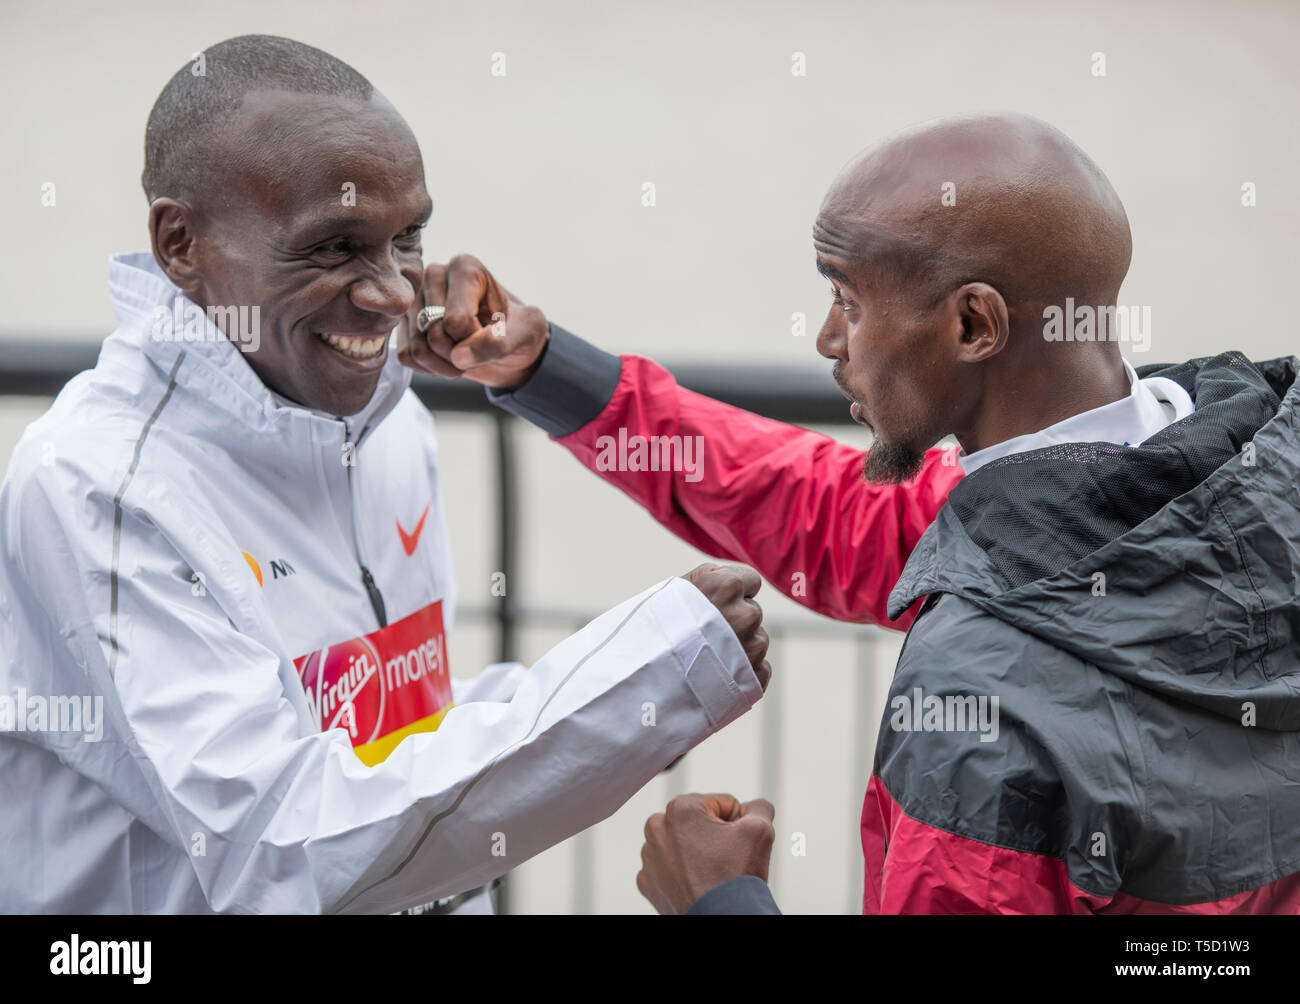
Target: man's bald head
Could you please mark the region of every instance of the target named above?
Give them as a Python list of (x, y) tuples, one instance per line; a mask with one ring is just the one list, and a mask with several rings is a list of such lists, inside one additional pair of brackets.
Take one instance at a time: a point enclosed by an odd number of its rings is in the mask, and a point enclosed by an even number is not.
[(1131, 236), (1122, 203), (1097, 165), (1062, 132), (1025, 115), (1001, 114), (941, 119), (906, 130), (856, 158), (835, 180), (823, 202), (814, 230), (818, 269), (834, 283), (835, 304), (818, 339), (819, 352), (836, 360), (836, 382), (858, 406), (854, 414), (878, 434), (867, 463), (867, 477), (885, 481), (903, 480), (918, 471), (925, 449), (952, 433), (969, 452), (1040, 428), (1128, 393), (1122, 360), (1115, 342), (1051, 342), (1045, 337), (1044, 310), (1073, 301), (1095, 307), (1113, 306), (1131, 259)]
[(204, 50), (201, 63), (191, 63), (176, 72), (158, 96), (149, 115), (145, 136), (145, 164), (141, 182), (148, 200), (169, 196), (196, 205), (218, 183), (215, 171), (243, 153), (221, 143), (221, 130), (234, 119), (249, 92), (273, 90), (368, 101), (375, 90), (368, 80), (348, 64), (317, 48), (281, 36), (245, 35), (228, 39)]
[(1087, 303), (1112, 303), (1127, 272), (1132, 250), (1128, 221), (1120, 199), (1099, 167), (1068, 137), (1045, 122), (1025, 115), (1002, 114), (947, 118), (924, 123), (900, 133), (858, 157), (837, 177), (824, 201), (818, 225), (836, 228), (825, 233), (828, 242), (839, 241), (848, 256), (857, 259), (877, 258), (910, 284), (925, 285), (935, 297), (966, 281), (981, 280), (997, 287), (1010, 304), (1062, 302), (1067, 295)]

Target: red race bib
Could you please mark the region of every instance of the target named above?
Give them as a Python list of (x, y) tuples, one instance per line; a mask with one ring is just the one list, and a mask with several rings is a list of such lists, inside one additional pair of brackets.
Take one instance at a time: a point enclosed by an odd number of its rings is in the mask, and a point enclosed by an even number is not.
[(370, 767), (380, 762), (409, 734), (435, 730), (453, 703), (440, 599), (405, 618), (369, 634), (328, 646), (294, 660), (313, 716), (320, 729), (342, 728), (348, 731), (357, 756)]

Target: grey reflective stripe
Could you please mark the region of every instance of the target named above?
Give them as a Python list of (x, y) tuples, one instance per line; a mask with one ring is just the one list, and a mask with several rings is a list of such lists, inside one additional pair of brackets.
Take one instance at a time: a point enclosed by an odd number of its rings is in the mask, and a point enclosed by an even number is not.
[(611, 642), (645, 604), (671, 583), (669, 579), (658, 589), (640, 601), (612, 631), (594, 648), (579, 660), (540, 707), (524, 738), (512, 744), (498, 754), (467, 783), (451, 805), (433, 818), (415, 843), (411, 851), (388, 875), (355, 894), (337, 909), (341, 911), (361, 896), (399, 874), (410, 862), (438, 823), (456, 811), (470, 792), (490, 771), (505, 754), (531, 737), (541, 717), (550, 703), (568, 681), (593, 657)]
[(185, 357), (185, 352), (180, 352), (169, 374), (169, 381), (164, 393), (143, 427), (135, 445), (132, 460), (114, 499), (114, 523), (110, 577), (110, 612), (109, 633), (110, 653), (108, 670), (110, 679), (114, 679), (118, 654), (117, 628), (118, 612), (118, 583), (121, 529), (123, 512), (121, 502), (138, 466), (144, 444), (153, 425), (167, 403), (175, 387), (176, 374)]

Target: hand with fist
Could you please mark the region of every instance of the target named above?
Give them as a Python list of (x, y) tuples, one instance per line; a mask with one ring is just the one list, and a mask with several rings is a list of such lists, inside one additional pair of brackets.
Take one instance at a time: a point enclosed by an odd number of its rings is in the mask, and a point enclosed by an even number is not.
[(645, 827), (645, 842), (641, 851), (642, 867), (636, 879), (638, 889), (662, 915), (682, 914), (707, 892), (740, 875), (754, 875), (766, 882), (775, 835), (773, 824), (774, 810), (770, 802), (760, 799), (744, 803), (727, 794), (691, 794), (675, 797), (662, 812), (649, 817)]
[(770, 682), (772, 671), (766, 656), (769, 645), (769, 636), (762, 626), (762, 609), (753, 598), (761, 587), (761, 579), (757, 572), (748, 566), (738, 565), (723, 566), (707, 563), (699, 566), (682, 577), (697, 587), (719, 611), (738, 638), (764, 691)]
[[(547, 319), (538, 307), (526, 305), (500, 285), (477, 258), (463, 254), (453, 257), (446, 265), (436, 264), (426, 266), (423, 290), (397, 329), (396, 342), (399, 360), (409, 367), (449, 379), (466, 378), (499, 390), (513, 390), (525, 383), (540, 361), (550, 335)], [(446, 315), (420, 333), (416, 320), (423, 306), (445, 306)]]

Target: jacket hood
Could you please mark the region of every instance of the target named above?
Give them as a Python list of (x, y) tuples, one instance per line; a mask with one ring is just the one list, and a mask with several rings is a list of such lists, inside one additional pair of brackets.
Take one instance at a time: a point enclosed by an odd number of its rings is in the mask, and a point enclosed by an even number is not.
[[(184, 352), (186, 365), (175, 369), (177, 383), (193, 389), (202, 396), (212, 432), (224, 427), (231, 435), (242, 436), (251, 432), (274, 433), (284, 428), (291, 418), (306, 415), (334, 422), (340, 417), (289, 403), (265, 386), (235, 343), (225, 338), (211, 320), (205, 317), (203, 332), (166, 341), (154, 337), (156, 311), (161, 308), (174, 317), (185, 307), (175, 303), (185, 295), (162, 272), (150, 252), (134, 252), (110, 257), (109, 287), (119, 326), (101, 349), (101, 363), (128, 368), (138, 367), (141, 353), (168, 374)], [(411, 371), (399, 362), (390, 342), (389, 355), (371, 399), (355, 416), (344, 416), (355, 433), (373, 429), (396, 405), (411, 383)]]
[(1005, 457), (980, 469), (959, 483), (913, 553), (890, 597), (889, 616), (896, 617), (922, 596), (944, 593), (962, 596), (984, 612), (1143, 688), (1249, 724), (1286, 731), (1300, 729), (1300, 409), (1297, 357), (1253, 363), (1236, 351), (1179, 364), (1141, 367), (1139, 376), (1163, 375), (1185, 386), (1197, 406), (1194, 413), (1133, 448), (1103, 443), (1067, 444)]

